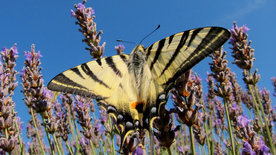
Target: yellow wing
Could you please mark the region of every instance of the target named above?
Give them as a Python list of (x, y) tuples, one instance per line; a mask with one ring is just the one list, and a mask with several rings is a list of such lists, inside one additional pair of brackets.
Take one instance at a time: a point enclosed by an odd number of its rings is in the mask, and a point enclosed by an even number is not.
[(58, 75), (50, 81), (47, 87), (51, 90), (56, 91), (70, 93), (79, 95), (92, 97), (96, 99), (105, 99), (109, 97), (114, 91), (114, 90), (118, 88), (120, 83), (124, 77), (127, 72), (127, 63), (128, 55), (124, 55), (122, 56), (116, 56), (100, 59), (95, 61), (91, 61), (72, 68)]
[(156, 83), (164, 87), (165, 91), (169, 91), (173, 86), (175, 80), (182, 74), (191, 68), (198, 63), (203, 59), (216, 50), (221, 46), (229, 39), (230, 35), (229, 31), (226, 29), (218, 27), (205, 27), (186, 31), (179, 33), (173, 35), (163, 39), (153, 44), (146, 49), (146, 59), (150, 68), (153, 77)]
[[(133, 121), (138, 119), (138, 112), (129, 107), (131, 102), (137, 101), (137, 97), (134, 91), (136, 90), (131, 87), (132, 81), (129, 76), (128, 69), (128, 55), (118, 55), (88, 62), (70, 69), (58, 75), (50, 81), (47, 87), (51, 90), (60, 92), (64, 92), (78, 95), (91, 97), (97, 100), (101, 106), (103, 106), (109, 113), (113, 113), (116, 116), (120, 115), (120, 123), (129, 122), (133, 123)], [(129, 126), (131, 127), (134, 125), (132, 124)]]

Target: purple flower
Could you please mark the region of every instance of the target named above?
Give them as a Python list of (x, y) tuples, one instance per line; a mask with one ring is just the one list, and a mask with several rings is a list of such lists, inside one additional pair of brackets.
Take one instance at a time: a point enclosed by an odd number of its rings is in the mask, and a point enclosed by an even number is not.
[(89, 16), (96, 14), (95, 13), (95, 12), (91, 7), (86, 9), (88, 9), (88, 13), (87, 11), (88, 15)]
[(178, 146), (178, 151), (182, 153), (184, 153), (184, 146), (183, 148), (180, 144), (180, 146)]
[(10, 49), (12, 50), (10, 50), (6, 48), (2, 48), (1, 55), (7, 56), (8, 55), (12, 55), (13, 56), (19, 53), (18, 52), (16, 45), (15, 45)]
[[(4, 47), (4, 49), (3, 47), (1, 53), (2, 55), (5, 54), (6, 53), (8, 49)], [(2, 54), (2, 53), (3, 53), (4, 54)]]
[(39, 50), (36, 54), (36, 58), (38, 59), (42, 57), (43, 57), (40, 52)]
[(242, 32), (245, 33), (250, 30), (246, 25), (243, 25), (242, 28)]
[(101, 108), (100, 111), (101, 119), (101, 123), (104, 124), (107, 122), (107, 115), (105, 110)]
[(77, 4), (77, 9), (81, 11), (80, 12), (84, 13), (85, 8), (84, 4), (80, 3)]
[[(241, 26), (243, 27), (236, 27), (237, 29), (241, 29), (243, 34), (244, 33), (245, 33), (250, 30), (246, 25)], [(233, 25), (231, 31), (235, 31), (235, 25)]]
[(215, 127), (217, 124), (219, 127), (222, 123), (221, 119), (215, 119), (214, 123)]
[(115, 48), (116, 50), (119, 55), (122, 54), (123, 54), (123, 52), (125, 48), (126, 47), (122, 44), (117, 45), (119, 46), (115, 46)]
[(243, 146), (242, 151), (242, 155), (246, 155), (250, 154), (251, 155), (255, 155), (256, 154), (253, 150), (251, 145), (246, 141), (245, 140)]
[(125, 46), (122, 44), (117, 45), (119, 46), (115, 46), (116, 51), (118, 48), (125, 49)]
[(77, 17), (75, 11), (71, 9), (71, 11), (70, 9), (72, 17), (76, 18)]
[(53, 96), (52, 92), (45, 87), (43, 87), (43, 95), (45, 98), (50, 100), (52, 97)]
[(231, 110), (235, 111), (238, 110), (239, 106), (237, 104), (233, 103), (232, 105), (231, 103)]
[(139, 146), (135, 148), (135, 149), (132, 153), (132, 155), (143, 155), (144, 153), (143, 149), (141, 145), (139, 145)]
[(269, 151), (271, 150), (265, 145), (264, 141), (260, 138), (257, 145), (258, 151), (260, 151), (261, 154), (266, 155), (270, 155)]
[(26, 59), (29, 63), (32, 59), (32, 55), (31, 52), (27, 51), (29, 52), (25, 52), (24, 54), (26, 58)]
[(18, 54), (18, 51), (16, 46), (13, 46), (12, 49), (12, 54), (14, 55)]
[(84, 106), (82, 102), (80, 101), (79, 100), (77, 106), (82, 109)]
[(237, 120), (237, 124), (240, 128), (244, 128), (244, 127), (248, 126), (251, 121), (252, 120), (248, 119), (245, 115), (242, 115), (238, 116)]

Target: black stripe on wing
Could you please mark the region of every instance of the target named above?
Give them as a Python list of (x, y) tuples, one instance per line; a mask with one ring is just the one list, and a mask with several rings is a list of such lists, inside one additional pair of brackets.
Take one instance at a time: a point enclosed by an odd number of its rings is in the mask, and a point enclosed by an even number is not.
[(170, 45), (175, 35), (176, 34), (172, 35), (169, 37), (168, 47)]
[(55, 77), (49, 84), (48, 87), (51, 88), (52, 88), (51, 85), (52, 87), (51, 83), (52, 81), (56, 81), (57, 82), (65, 85), (69, 85), (75, 87), (81, 88), (82, 89), (86, 89), (86, 88), (79, 84), (73, 81), (67, 77), (62, 73), (61, 73)]
[(103, 59), (97, 59), (96, 61), (99, 66), (103, 65), (102, 64), (101, 60)]
[(152, 48), (154, 44), (153, 44), (149, 46), (147, 50), (146, 56), (146, 60), (148, 60), (148, 56), (150, 55), (151, 51)]
[(95, 99), (101, 100), (106, 98), (99, 95), (97, 95), (91, 92), (81, 85), (73, 81), (67, 77), (62, 73), (53, 78), (48, 84), (47, 87), (49, 90), (61, 92), (73, 94), (84, 96), (91, 97)]
[(83, 79), (84, 79), (84, 78), (77, 67), (73, 67), (75, 68), (71, 68), (70, 70), (77, 74), (79, 76)]
[(112, 89), (110, 87), (101, 80), (92, 72), (87, 64), (88, 63), (85, 63), (81, 65), (82, 70), (96, 82), (106, 87), (107, 88)]
[(188, 44), (186, 49), (185, 50), (188, 48), (189, 48), (189, 47), (197, 35), (203, 28), (199, 28), (195, 30), (194, 30)]
[[(167, 82), (162, 85), (167, 86), (168, 86), (167, 89), (169, 89), (173, 86), (172, 83), (180, 76), (188, 70), (190, 69), (206, 57), (213, 52), (223, 45), (229, 38), (230, 36), (230, 32), (224, 28), (212, 27), (208, 33), (195, 50), (190, 55), (180, 66), (180, 70), (178, 70), (174, 76), (170, 78)], [(211, 41), (217, 37), (219, 33), (220, 33), (223, 32), (223, 34), (221, 34), (219, 38), (218, 38), (212, 43), (210, 43)], [(203, 48), (207, 48), (203, 51), (201, 51)], [(205, 47), (208, 45), (208, 48)], [(195, 55), (198, 55), (196, 58)], [(199, 53), (200, 51), (202, 52), (200, 53)], [(185, 66), (182, 65), (186, 64), (185, 65)]]
[(121, 72), (116, 66), (114, 62), (112, 57), (107, 57), (105, 60), (108, 65), (113, 71), (114, 73), (120, 77), (122, 77), (122, 73)]
[(153, 61), (151, 63), (150, 68), (152, 71), (153, 66), (156, 62), (158, 59), (159, 55), (160, 55), (165, 43), (166, 39), (163, 39), (159, 41), (157, 50), (156, 51)]
[[(180, 50), (184, 45), (188, 37), (189, 33), (189, 31), (185, 31), (181, 38), (181, 39), (175, 51), (169, 61), (166, 65), (162, 72), (161, 73), (160, 77), (161, 76), (164, 74), (164, 73), (169, 67), (175, 59), (180, 52)], [(173, 34), (172, 36), (174, 36)], [(171, 37), (170, 38), (171, 40)]]
[(127, 64), (128, 63), (128, 59), (127, 58), (125, 55), (120, 55), (120, 58)]

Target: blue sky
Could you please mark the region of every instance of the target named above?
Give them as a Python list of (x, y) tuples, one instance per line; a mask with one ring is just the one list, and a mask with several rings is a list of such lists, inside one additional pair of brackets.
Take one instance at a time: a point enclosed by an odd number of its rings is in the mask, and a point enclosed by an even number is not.
[[(255, 54), (256, 60), (253, 67), (258, 68), (261, 75), (261, 79), (259, 83), (260, 88), (265, 87), (273, 93), (273, 88), (270, 78), (276, 75), (276, 51), (275, 47), (276, 25), (276, 0), (234, 0), (226, 2), (219, 0), (208, 1), (160, 0), (88, 0), (85, 6), (90, 6), (95, 10), (97, 27), (98, 30), (103, 30), (102, 41), (106, 41), (106, 47), (104, 52), (104, 56), (110, 56), (116, 54), (114, 47), (117, 44), (116, 39), (138, 42), (158, 25), (160, 24), (161, 28), (142, 43), (147, 46), (165, 37), (178, 32), (194, 28), (208, 26), (220, 26), (231, 29), (233, 21), (237, 21), (239, 27), (245, 24), (250, 28), (249, 35), (249, 39), (253, 41), (252, 46), (255, 50)], [(78, 32), (78, 26), (74, 24), (75, 20), (70, 14), (70, 9), (74, 8), (74, 4), (82, 1), (61, 0), (57, 1), (17, 0), (10, 1), (1, 1), (0, 10), (0, 48), (5, 47), (10, 48), (14, 43), (18, 44), (19, 56), (16, 69), (20, 71), (23, 65), (24, 59), (23, 51), (28, 51), (33, 43), (36, 45), (36, 49), (41, 51), (43, 58), (41, 59), (43, 68), (42, 72), (45, 81), (45, 85), (57, 74), (65, 70), (80, 64), (91, 60), (89, 53), (83, 49), (87, 46), (81, 42), (83, 38), (80, 32)], [(16, 103), (16, 110), (24, 123), (28, 121), (27, 109), (22, 99), (23, 95), (19, 92), (23, 87), (18, 86), (14, 99)], [(208, 63), (212, 60), (208, 57), (193, 69), (205, 79), (206, 73), (209, 69)], [(239, 82), (242, 84), (241, 70), (234, 65), (229, 64), (232, 70), (237, 73)], [(125, 53), (130, 53), (134, 46), (133, 44), (126, 45)], [(227, 43), (224, 48), (228, 53), (228, 60), (232, 63), (229, 47)]]

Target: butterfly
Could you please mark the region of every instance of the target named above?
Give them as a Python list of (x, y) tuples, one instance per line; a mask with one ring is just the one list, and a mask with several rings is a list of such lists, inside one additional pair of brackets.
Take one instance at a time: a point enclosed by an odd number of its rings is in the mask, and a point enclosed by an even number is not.
[(184, 73), (220, 47), (229, 39), (230, 33), (227, 29), (219, 27), (205, 27), (190, 30), (174, 34), (155, 43), (146, 48), (142, 45), (137, 45), (130, 54), (117, 55), (96, 60), (81, 64), (59, 74), (50, 81), (47, 87), (51, 90), (61, 92), (69, 93), (93, 98), (97, 101), (99, 105), (105, 108), (108, 113), (115, 117), (118, 124), (123, 130), (123, 140), (131, 132), (137, 128), (144, 129), (149, 129), (151, 121), (155, 116), (158, 116), (160, 106), (167, 102), (170, 91), (174, 87), (176, 79)]

